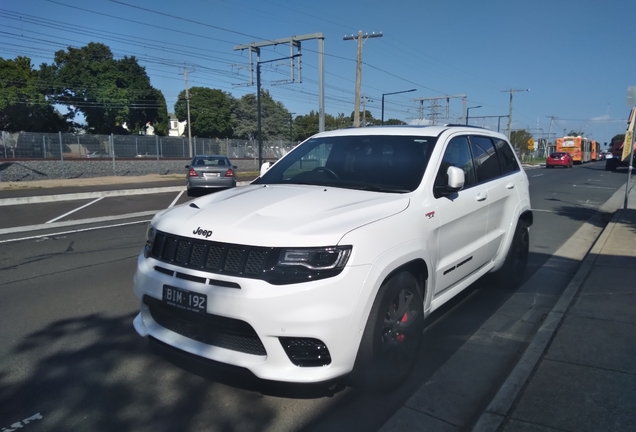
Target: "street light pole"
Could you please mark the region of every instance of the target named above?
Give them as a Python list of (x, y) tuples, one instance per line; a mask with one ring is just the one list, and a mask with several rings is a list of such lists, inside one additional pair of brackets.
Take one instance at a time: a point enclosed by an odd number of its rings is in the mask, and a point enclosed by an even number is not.
[(381, 125), (384, 125), (384, 97), (387, 95), (391, 95), (395, 94), (406, 93), (416, 91), (416, 89), (412, 89), (408, 90), (402, 91), (388, 93), (382, 94), (381, 109)]
[(469, 110), (471, 109), (475, 109), (483, 107), (481, 106), (476, 106), (472, 107), (468, 107), (466, 111), (466, 119), (465, 124), (468, 125), (469, 114)]

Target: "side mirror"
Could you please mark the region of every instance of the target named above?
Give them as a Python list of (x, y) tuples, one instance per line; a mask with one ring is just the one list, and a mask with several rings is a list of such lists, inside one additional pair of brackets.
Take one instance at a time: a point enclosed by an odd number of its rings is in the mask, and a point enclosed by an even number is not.
[(447, 187), (449, 191), (453, 193), (457, 192), (463, 188), (465, 181), (465, 175), (463, 170), (454, 166), (450, 166), (447, 171), (448, 179), (448, 183)]
[(232, 168), (235, 170), (237, 170), (238, 167), (236, 165), (232, 165)]
[(273, 164), (272, 162), (264, 162), (261, 167), (260, 170), (260, 176), (263, 176), (269, 169)]
[(458, 192), (463, 188), (465, 181), (465, 175), (463, 170), (459, 168), (453, 166), (449, 166), (446, 171), (447, 177), (447, 181), (435, 186), (434, 191), (436, 197), (447, 196), (451, 195)]
[(185, 165), (186, 170), (187, 169), (190, 168), (190, 165)]

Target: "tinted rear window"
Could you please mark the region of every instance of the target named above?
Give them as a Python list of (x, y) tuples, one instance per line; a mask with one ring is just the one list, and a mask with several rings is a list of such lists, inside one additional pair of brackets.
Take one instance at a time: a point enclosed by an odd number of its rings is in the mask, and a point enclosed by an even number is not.
[(192, 164), (194, 166), (228, 166), (227, 160), (224, 158), (207, 157), (205, 158), (195, 158)]

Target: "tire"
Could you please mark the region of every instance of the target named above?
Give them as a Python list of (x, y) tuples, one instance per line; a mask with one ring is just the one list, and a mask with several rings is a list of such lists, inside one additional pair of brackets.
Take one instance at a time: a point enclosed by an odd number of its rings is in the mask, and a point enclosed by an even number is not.
[(519, 287), (524, 277), (527, 265), (529, 253), (529, 232), (528, 225), (524, 220), (519, 220), (515, 230), (511, 245), (503, 265), (499, 270), (492, 274), (493, 282), (500, 287), (508, 289), (515, 289)]
[(404, 382), (410, 373), (415, 363), (421, 343), (424, 318), (423, 313), (423, 301), (418, 281), (410, 272), (402, 271), (384, 282), (377, 295), (373, 305), (364, 331), (354, 367), (350, 377), (350, 382), (353, 387), (378, 392), (385, 392), (396, 388)]

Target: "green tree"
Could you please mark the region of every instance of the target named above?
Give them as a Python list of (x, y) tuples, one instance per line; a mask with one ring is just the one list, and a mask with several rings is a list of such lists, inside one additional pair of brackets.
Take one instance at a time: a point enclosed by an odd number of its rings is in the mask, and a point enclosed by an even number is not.
[[(318, 112), (312, 110), (309, 114), (302, 116), (298, 116), (294, 121), (294, 140), (301, 141), (319, 132), (319, 116)], [(335, 130), (350, 127), (352, 122), (350, 118), (343, 113), (339, 113), (336, 117), (329, 114), (325, 114), (325, 130)]]
[(49, 86), (49, 93), (55, 102), (66, 106), (69, 117), (75, 119), (78, 113), (83, 115), (88, 131), (94, 133), (122, 133), (124, 122), (130, 131), (135, 132), (143, 129), (148, 121), (154, 126), (156, 134), (166, 134), (168, 129), (168, 117), (165, 99), (160, 91), (152, 87), (144, 67), (140, 66), (135, 57), (125, 57), (118, 60), (114, 59), (110, 48), (103, 44), (90, 42), (87, 46), (78, 49), (70, 47), (66, 51), (62, 50), (56, 52), (53, 64), (49, 65), (43, 64), (41, 68), (42, 76)]
[[(191, 131), (192, 135), (200, 137), (228, 138), (233, 136), (232, 117), (231, 118), (233, 99), (231, 95), (220, 90), (203, 87), (193, 87), (189, 90)], [(185, 90), (179, 94), (179, 96), (174, 108), (176, 117), (181, 121), (187, 120), (187, 108)]]
[(396, 119), (389, 119), (384, 122), (385, 125), (406, 125), (407, 123), (403, 121)]
[[(262, 140), (288, 140), (289, 134), (289, 112), (281, 102), (275, 101), (267, 90), (262, 90), (261, 97), (261, 118)], [(235, 99), (232, 109), (232, 115), (234, 134), (234, 138), (247, 139), (257, 139), (257, 101), (256, 94), (247, 94), (238, 99)]]
[[(363, 126), (363, 122), (367, 122), (366, 123), (367, 126), (372, 125), (379, 125), (381, 122), (381, 120), (376, 120), (373, 116), (370, 111), (366, 110), (364, 111), (360, 111), (359, 115), (360, 123), (361, 128)], [(353, 124), (355, 111), (352, 111), (350, 118), (351, 124)]]
[(20, 56), (13, 60), (5, 60), (0, 57), (0, 130), (13, 131), (48, 132), (68, 131), (70, 125), (62, 115), (55, 110), (51, 101), (45, 97), (44, 90), (38, 72), (33, 69), (29, 58)]
[(297, 141), (302, 141), (319, 132), (319, 116), (318, 112), (312, 110), (309, 114), (305, 115), (301, 115), (296, 117), (293, 122), (294, 139)]
[(516, 130), (511, 133), (511, 143), (519, 153), (526, 153), (528, 146), (528, 140), (532, 138), (531, 134), (525, 130)]

